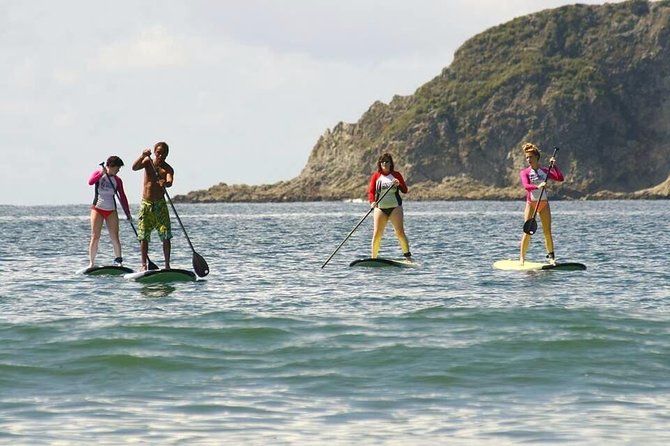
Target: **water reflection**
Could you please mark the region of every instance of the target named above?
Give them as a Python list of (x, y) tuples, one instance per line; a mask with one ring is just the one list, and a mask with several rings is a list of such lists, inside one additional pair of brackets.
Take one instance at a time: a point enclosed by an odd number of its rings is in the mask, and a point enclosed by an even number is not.
[(158, 283), (154, 284), (150, 284), (144, 285), (141, 289), (141, 293), (143, 297), (150, 298), (162, 298), (167, 297), (175, 291), (176, 291), (176, 287), (169, 284), (163, 283)]

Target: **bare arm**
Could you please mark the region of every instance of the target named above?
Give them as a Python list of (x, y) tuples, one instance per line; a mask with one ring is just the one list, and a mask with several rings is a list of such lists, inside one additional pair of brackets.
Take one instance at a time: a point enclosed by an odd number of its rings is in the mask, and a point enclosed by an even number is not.
[(145, 149), (140, 157), (135, 160), (132, 166), (132, 170), (135, 171), (141, 170), (141, 169), (145, 168), (146, 164), (147, 161), (151, 162), (150, 161), (148, 157), (152, 154), (150, 149)]
[(163, 186), (166, 187), (171, 187), (173, 183), (174, 169), (173, 171), (172, 167), (166, 164), (166, 173), (164, 182)]

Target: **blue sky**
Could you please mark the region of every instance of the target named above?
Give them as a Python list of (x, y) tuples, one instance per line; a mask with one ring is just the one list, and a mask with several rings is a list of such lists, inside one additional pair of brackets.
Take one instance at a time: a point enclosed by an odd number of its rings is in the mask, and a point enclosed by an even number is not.
[[(265, 184), (297, 177), (320, 135), (340, 121), (355, 122), (376, 99), (387, 103), (395, 94), (409, 95), (451, 63), (454, 51), (469, 37), (518, 16), (574, 2), (543, 0), (282, 0), (99, 1), (95, 0), (0, 0), (0, 149), (3, 169), (0, 178), (0, 205), (70, 204), (91, 202), (93, 190), (87, 184), (88, 175), (111, 154), (119, 155), (127, 165), (120, 171), (131, 204), (140, 201), (142, 176), (129, 167), (142, 150), (164, 139), (172, 148), (168, 160), (176, 171), (172, 196), (221, 183)], [(582, 1), (594, 5), (602, 1)]]

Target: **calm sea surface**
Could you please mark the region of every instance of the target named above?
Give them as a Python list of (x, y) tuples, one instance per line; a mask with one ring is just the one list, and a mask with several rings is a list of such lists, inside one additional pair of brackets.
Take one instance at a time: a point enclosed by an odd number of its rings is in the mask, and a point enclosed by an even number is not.
[[(667, 444), (670, 440), (670, 210), (668, 201), (552, 202), (555, 241), (558, 260), (586, 263), (586, 272), (505, 272), (492, 269), (494, 260), (516, 257), (523, 223), (521, 202), (406, 202), (406, 230), (420, 270), (348, 268), (349, 261), (368, 255), (372, 219), (367, 219), (323, 270), (321, 265), (367, 211), (367, 203), (341, 203), (176, 205), (197, 252), (208, 261), (212, 274), (199, 282), (168, 285), (141, 285), (118, 278), (80, 277), (74, 272), (87, 264), (88, 206), (34, 207), (0, 206), (0, 443), (5, 444), (380, 444)], [(191, 268), (192, 252), (174, 219), (173, 267)], [(137, 269), (139, 254), (129, 224), (121, 222), (126, 265)], [(381, 255), (399, 258), (400, 250), (390, 227), (384, 237)], [(103, 232), (98, 263), (113, 259), (109, 236)], [(529, 260), (542, 260), (545, 254), (539, 234), (533, 238)], [(155, 234), (150, 253), (153, 261), (163, 263)]]

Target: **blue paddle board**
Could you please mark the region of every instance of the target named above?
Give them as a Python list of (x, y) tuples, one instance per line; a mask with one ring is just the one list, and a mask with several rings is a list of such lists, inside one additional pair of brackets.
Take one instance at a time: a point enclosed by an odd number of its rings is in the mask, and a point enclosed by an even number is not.
[(85, 268), (76, 272), (80, 274), (95, 276), (101, 276), (105, 275), (110, 276), (115, 276), (133, 273), (133, 270), (129, 268), (121, 266), (107, 265), (109, 266), (96, 266)]
[(518, 260), (501, 260), (494, 263), (493, 267), (497, 269), (509, 271), (521, 271), (544, 270), (571, 271), (582, 271), (587, 269), (585, 265), (581, 263), (571, 262), (567, 262), (563, 263), (559, 262), (555, 264), (525, 261), (522, 265)]
[(400, 260), (387, 259), (383, 258), (365, 258), (352, 261), (349, 266), (352, 267), (387, 267), (410, 268), (416, 268), (419, 266), (416, 262), (412, 262), (404, 259)]
[(198, 280), (196, 276), (192, 271), (180, 269), (159, 269), (157, 270), (150, 270), (137, 272), (124, 275), (124, 278), (130, 280), (142, 283), (159, 283), (182, 282), (190, 282)]

